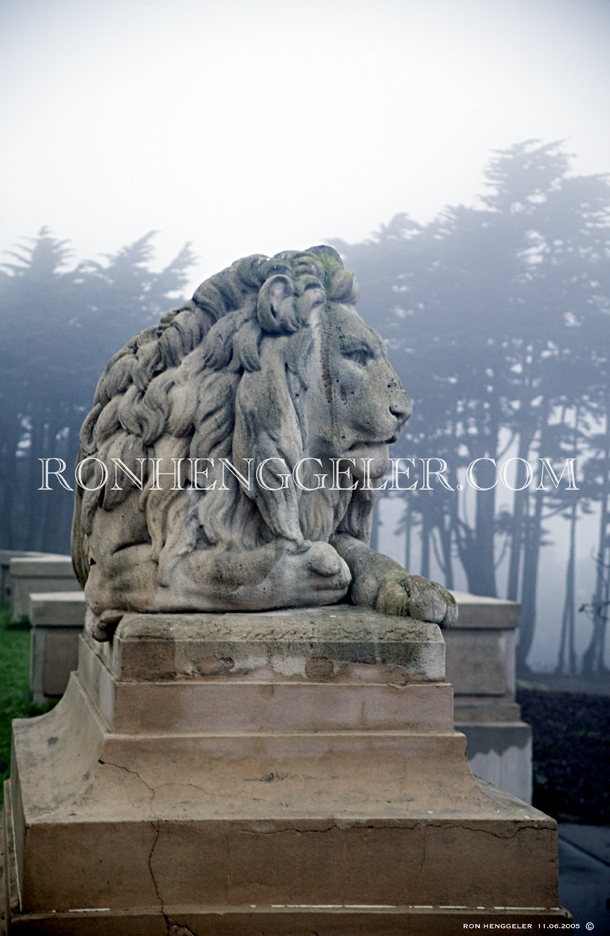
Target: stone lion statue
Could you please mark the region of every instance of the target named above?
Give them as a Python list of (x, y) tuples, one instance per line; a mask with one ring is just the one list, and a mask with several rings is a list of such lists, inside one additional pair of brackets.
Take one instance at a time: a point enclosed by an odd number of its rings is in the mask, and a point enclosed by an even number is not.
[[(243, 259), (200, 285), (192, 300), (131, 340), (109, 363), (98, 384), (93, 407), (81, 430), (79, 460), (83, 487), (77, 487), (72, 540), (73, 562), (86, 595), (88, 630), (98, 640), (108, 639), (125, 611), (174, 612), (254, 610), (332, 604), (346, 599), (390, 614), (450, 625), (458, 614), (453, 597), (439, 585), (408, 573), (398, 564), (368, 547), (376, 488), (389, 466), (388, 443), (396, 440), (411, 412), (410, 402), (388, 359), (383, 341), (357, 314), (358, 285), (334, 249), (324, 246), (267, 257), (256, 255)], [(105, 484), (99, 482), (100, 462), (111, 468)], [(254, 484), (247, 486), (246, 470), (261, 470)]]

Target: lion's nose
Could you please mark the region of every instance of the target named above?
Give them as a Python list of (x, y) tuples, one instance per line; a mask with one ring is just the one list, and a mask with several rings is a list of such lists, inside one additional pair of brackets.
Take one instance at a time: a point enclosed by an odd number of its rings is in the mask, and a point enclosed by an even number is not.
[(411, 403), (406, 393), (400, 401), (396, 401), (391, 404), (389, 408), (392, 415), (401, 422), (406, 422), (413, 412)]

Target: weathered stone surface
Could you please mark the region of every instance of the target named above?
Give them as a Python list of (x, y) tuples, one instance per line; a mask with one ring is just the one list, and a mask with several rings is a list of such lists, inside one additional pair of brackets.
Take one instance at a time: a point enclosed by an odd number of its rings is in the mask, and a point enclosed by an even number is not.
[(446, 634), (446, 672), (455, 692), (455, 727), (466, 735), (470, 765), (475, 773), (527, 802), (532, 802), (532, 734), (530, 726), (521, 721), (520, 707), (515, 701), (515, 630), (520, 624), (520, 605), (514, 602), (457, 592), (453, 592), (459, 607), (459, 618), (454, 628)]
[(84, 626), (86, 608), (84, 594), (79, 592), (30, 593), (29, 618), (32, 625), (30, 652), (30, 686), (35, 702), (41, 705), (50, 699), (62, 695), (68, 683), (70, 673), (77, 667), (79, 638)]
[(507, 668), (514, 659), (514, 633), (497, 630), (486, 631), (481, 628), (453, 630), (446, 641), (447, 649), (447, 678), (452, 682), (456, 696), (490, 696), (505, 697), (512, 689)]
[[(437, 625), (394, 617), (362, 608), (341, 604), (336, 606), (251, 613), (174, 615), (128, 614), (121, 619), (112, 645), (100, 647), (98, 641), (91, 644), (103, 657), (113, 674), (122, 681), (188, 678), (199, 676), (246, 677), (269, 679), (312, 676), (319, 680), (352, 678), (360, 671), (362, 679), (403, 683), (409, 679), (444, 680), (445, 667), (444, 641)], [(322, 669), (311, 669), (311, 664), (324, 661)]]
[(468, 759), (474, 774), (519, 797), (522, 801), (531, 802), (532, 796), (532, 727), (517, 718), (512, 721), (479, 723), (455, 721), (455, 729), (466, 734)]
[[(125, 615), (110, 646), (85, 635), (81, 650), (80, 679), (112, 729), (134, 733), (151, 730), (190, 733), (205, 725), (208, 733), (297, 730), (448, 730), (452, 729), (452, 692), (444, 680), (444, 646), (438, 626), (394, 618), (368, 610), (343, 606), (264, 613), (213, 615)], [(428, 683), (433, 685), (433, 693), (423, 691)]]
[[(161, 915), (168, 925), (188, 925), (193, 933), (304, 933), (387, 934), (408, 931), (430, 934), (451, 933), (447, 921), (505, 919), (498, 907), (518, 907), (524, 921), (558, 920), (556, 881), (556, 827), (554, 821), (503, 792), (476, 784), (464, 756), (464, 738), (452, 730), (451, 688), (426, 670), (425, 658), (398, 684), (391, 663), (365, 662), (335, 678), (326, 671), (283, 673), (267, 662), (267, 669), (236, 674), (181, 670), (181, 664), (202, 638), (222, 635), (237, 658), (241, 636), (261, 646), (257, 659), (266, 655), (270, 622), (313, 661), (330, 638), (346, 637), (348, 621), (330, 626), (330, 607), (283, 614), (194, 615), (191, 628), (186, 617), (127, 615), (120, 624), (111, 648), (84, 637), (79, 668), (58, 708), (39, 719), (14, 722), (14, 767), (7, 795), (6, 834), (10, 844), (13, 932), (34, 932), (43, 925), (58, 934), (112, 931), (136, 934), (155, 932)], [(344, 611), (355, 616), (351, 652), (342, 646), (340, 658), (354, 657), (364, 636), (377, 647), (398, 626), (406, 643), (438, 628), (351, 608)], [(173, 669), (157, 670), (158, 647), (146, 649), (146, 644), (173, 644)], [(138, 658), (145, 671), (136, 679), (132, 669)], [(222, 627), (210, 624), (212, 617), (225, 618)]]
[(40, 554), (42, 555), (11, 558), (9, 575), (11, 610), (11, 620), (17, 621), (28, 616), (30, 593), (67, 592), (81, 592), (81, 587), (75, 575), (70, 557), (51, 554)]
[[(411, 412), (410, 402), (388, 360), (384, 342), (357, 314), (358, 285), (331, 247), (315, 247), (304, 252), (288, 251), (269, 259), (258, 255), (243, 259), (199, 286), (191, 301), (136, 337), (112, 359), (98, 385), (94, 405), (81, 431), (82, 488), (77, 488), (72, 553), (92, 613), (86, 626), (97, 640), (108, 640), (122, 611), (171, 612), (260, 610), (334, 604), (347, 597), (353, 604), (448, 626), (455, 621), (455, 600), (440, 586), (406, 572), (400, 565), (368, 548), (371, 520), (380, 480), (388, 468), (388, 443), (396, 440)], [(100, 461), (109, 469), (108, 480), (100, 479)]]
[[(519, 603), (454, 591), (454, 596), (458, 605), (459, 617), (452, 629), (445, 634), (447, 678), (453, 685), (457, 704), (471, 708), (475, 720), (489, 720), (484, 714), (475, 718), (477, 707), (482, 713), (482, 706), (493, 703), (501, 706), (514, 705), (515, 691), (515, 631), (520, 625), (520, 607)], [(507, 720), (499, 716), (498, 721)]]
[(12, 558), (29, 557), (35, 557), (43, 554), (31, 551), (7, 550), (0, 549), (0, 600), (5, 600), (10, 598), (10, 563)]
[(30, 593), (29, 612), (29, 619), (32, 627), (68, 627), (82, 630), (84, 626), (86, 606), (84, 593), (80, 591), (67, 591), (69, 592)]
[(485, 596), (481, 596), (453, 590), (452, 594), (458, 603), (460, 623), (463, 628), (488, 630), (493, 629), (513, 630), (519, 627), (521, 622), (520, 611), (520, 604), (512, 601)]

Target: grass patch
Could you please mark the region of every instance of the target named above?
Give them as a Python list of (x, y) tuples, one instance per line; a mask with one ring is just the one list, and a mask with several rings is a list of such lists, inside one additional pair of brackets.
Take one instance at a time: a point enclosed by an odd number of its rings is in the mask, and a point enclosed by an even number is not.
[(3, 800), (3, 781), (8, 778), (10, 770), (11, 724), (13, 718), (26, 718), (43, 714), (51, 709), (55, 703), (50, 703), (42, 707), (34, 704), (29, 688), (30, 636), (29, 623), (23, 621), (11, 626), (9, 602), (2, 602), (0, 606), (0, 806)]

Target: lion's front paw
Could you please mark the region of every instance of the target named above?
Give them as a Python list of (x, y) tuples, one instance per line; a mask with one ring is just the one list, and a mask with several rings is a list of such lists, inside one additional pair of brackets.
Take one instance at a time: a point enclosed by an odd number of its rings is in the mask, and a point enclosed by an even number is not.
[(274, 595), (278, 607), (284, 602), (287, 606), (320, 605), (336, 603), (344, 597), (351, 582), (351, 575), (348, 565), (328, 543), (314, 542), (304, 552), (284, 552), (266, 579), (267, 592)]
[(89, 608), (87, 608), (85, 618), (85, 631), (98, 642), (105, 642), (111, 640), (117, 627), (125, 612), (118, 610), (107, 610), (103, 612), (98, 616)]
[(435, 623), (448, 628), (457, 622), (457, 605), (452, 595), (442, 586), (423, 577), (404, 572), (392, 571), (385, 575), (377, 597), (376, 609), (387, 614), (404, 617), (408, 616), (418, 620)]

